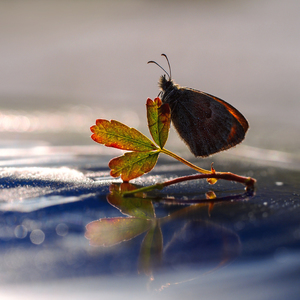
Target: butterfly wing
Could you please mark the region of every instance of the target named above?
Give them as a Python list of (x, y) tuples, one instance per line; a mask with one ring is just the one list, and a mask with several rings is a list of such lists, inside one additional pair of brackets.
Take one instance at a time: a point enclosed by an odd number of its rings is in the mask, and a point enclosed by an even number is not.
[(196, 90), (185, 88), (181, 88), (168, 99), (171, 110), (171, 117), (174, 125), (179, 134), (189, 147), (192, 153), (196, 156), (200, 156), (205, 157), (210, 155), (230, 148), (241, 142), (244, 138), (249, 126), (247, 121), (239, 111), (223, 100), (211, 95)]

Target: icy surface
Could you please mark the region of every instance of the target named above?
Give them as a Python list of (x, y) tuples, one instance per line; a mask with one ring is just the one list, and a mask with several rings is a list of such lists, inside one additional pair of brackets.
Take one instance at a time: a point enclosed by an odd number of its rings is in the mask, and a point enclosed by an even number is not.
[[(38, 167), (25, 167), (17, 168), (14, 167), (10, 168), (0, 168), (0, 185), (1, 189), (0, 202), (0, 209), (10, 211), (24, 211), (28, 212), (48, 206), (71, 202), (78, 201), (90, 196), (96, 192), (103, 183), (97, 183), (93, 180), (86, 177), (82, 172), (65, 167), (56, 168)], [(78, 195), (72, 195), (68, 196), (67, 193), (74, 190), (78, 190)], [(65, 197), (60, 195), (66, 193)], [(81, 195), (84, 190), (85, 194)]]

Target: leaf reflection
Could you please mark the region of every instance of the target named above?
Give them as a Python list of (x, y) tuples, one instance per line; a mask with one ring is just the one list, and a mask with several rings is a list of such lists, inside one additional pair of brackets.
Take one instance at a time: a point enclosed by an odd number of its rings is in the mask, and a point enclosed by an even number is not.
[(127, 241), (137, 236), (150, 229), (152, 224), (151, 220), (144, 219), (140, 218), (130, 217), (126, 218), (122, 217), (116, 218), (105, 218), (89, 223), (86, 227), (86, 232), (85, 237), (90, 240), (90, 244), (93, 246), (112, 246), (124, 241)]
[[(214, 261), (216, 266), (211, 269), (214, 270), (223, 265), (228, 263), (238, 256), (240, 251), (240, 241), (238, 235), (233, 231), (210, 221), (199, 219), (199, 212), (204, 209), (208, 209), (209, 215), (217, 203), (222, 201), (247, 199), (252, 196), (249, 192), (229, 197), (218, 197), (213, 193), (206, 194), (206, 198), (191, 201), (162, 198), (159, 201), (168, 204), (185, 204), (189, 205), (176, 211), (168, 215), (160, 218), (156, 217), (153, 201), (141, 194), (134, 197), (122, 197), (122, 192), (134, 190), (137, 187), (129, 183), (123, 183), (119, 185), (115, 184), (110, 186), (110, 193), (107, 197), (107, 201), (124, 215), (124, 217), (104, 218), (89, 223), (86, 227), (85, 237), (89, 240), (91, 246), (102, 246), (109, 247), (134, 238), (144, 233), (146, 233), (140, 247), (140, 251), (138, 261), (138, 272), (145, 274), (153, 281), (154, 275), (159, 269), (169, 267), (173, 268), (175, 262), (175, 265), (184, 265), (197, 263), (201, 262), (205, 263)], [(173, 232), (173, 236), (164, 246), (163, 241), (163, 234), (161, 226), (167, 224), (172, 224)]]
[[(146, 201), (142, 198), (134, 197), (123, 198), (121, 194), (125, 191), (130, 191), (136, 189), (136, 187), (129, 183), (122, 183), (120, 186), (113, 183), (110, 187), (110, 194), (107, 195), (107, 202), (118, 209), (123, 214), (127, 217), (103, 218), (87, 224), (86, 229), (85, 237), (90, 241), (90, 245), (95, 246), (105, 246), (107, 247), (115, 245), (124, 241), (127, 241), (145, 232), (145, 231), (152, 232), (158, 225), (153, 205), (151, 201)], [(145, 242), (147, 246), (150, 245), (148, 240)], [(153, 245), (154, 249), (157, 246)]]
[(144, 273), (149, 276), (151, 276), (153, 271), (157, 269), (161, 266), (163, 253), (163, 238), (161, 228), (158, 221), (147, 233), (141, 245), (140, 251), (140, 255), (139, 259), (138, 268), (139, 273)]
[(120, 186), (113, 183), (110, 187), (110, 194), (107, 195), (107, 199), (110, 204), (120, 210), (122, 214), (134, 217), (149, 219), (155, 218), (155, 212), (151, 201), (145, 201), (145, 199), (137, 197), (128, 197), (125, 201), (122, 195), (123, 192), (131, 191), (136, 189), (136, 186), (128, 183), (123, 183)]

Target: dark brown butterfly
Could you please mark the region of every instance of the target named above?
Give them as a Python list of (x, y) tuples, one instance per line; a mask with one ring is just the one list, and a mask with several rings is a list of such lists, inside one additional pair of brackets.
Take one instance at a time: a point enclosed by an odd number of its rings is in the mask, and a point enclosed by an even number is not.
[(192, 153), (196, 156), (206, 157), (210, 155), (230, 148), (241, 142), (244, 138), (249, 126), (247, 121), (239, 111), (225, 101), (207, 93), (177, 85), (171, 78), (171, 70), (169, 61), (166, 55), (162, 54), (166, 59), (169, 67), (170, 75), (156, 61), (150, 61), (147, 63), (154, 63), (160, 67), (168, 76), (164, 75), (160, 76), (159, 85), (161, 92), (161, 99), (163, 103), (168, 103), (171, 110), (171, 119), (176, 129), (181, 137), (189, 147)]

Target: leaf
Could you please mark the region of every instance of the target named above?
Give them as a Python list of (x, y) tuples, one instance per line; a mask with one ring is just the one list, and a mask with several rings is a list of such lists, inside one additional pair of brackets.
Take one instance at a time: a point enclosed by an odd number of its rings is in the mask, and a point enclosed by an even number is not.
[(116, 217), (114, 218), (105, 218), (94, 221), (86, 225), (86, 230), (85, 237), (90, 241), (90, 245), (95, 246), (104, 246), (109, 247), (117, 244), (131, 239), (137, 236), (150, 229), (154, 221), (141, 218), (134, 218)]
[(148, 275), (152, 275), (152, 272), (160, 266), (162, 261), (163, 249), (163, 237), (162, 233), (161, 228), (157, 222), (156, 226), (151, 228), (147, 233), (142, 243), (140, 252), (139, 263), (139, 272)]
[(117, 177), (121, 176), (122, 181), (128, 181), (132, 179), (136, 178), (152, 170), (156, 163), (160, 152), (158, 151), (153, 151), (149, 152), (130, 152), (126, 153), (122, 156), (112, 159), (109, 163), (109, 167), (111, 170), (110, 175), (113, 177)]
[(163, 148), (168, 138), (169, 131), (170, 127), (171, 118), (170, 109), (168, 104), (162, 104), (161, 98), (155, 98), (153, 102), (149, 97), (146, 102), (147, 112), (148, 126), (153, 139), (160, 148)]
[(89, 129), (94, 133), (91, 137), (94, 141), (98, 143), (103, 144), (108, 147), (113, 147), (124, 150), (139, 151), (147, 151), (156, 150), (157, 148), (150, 139), (135, 129), (127, 126), (117, 121), (113, 120), (110, 121), (103, 119), (96, 120), (96, 124)]
[(110, 193), (107, 197), (108, 202), (115, 207), (120, 210), (122, 214), (126, 214), (126, 215), (135, 217), (140, 218), (150, 219), (155, 218), (155, 214), (153, 205), (151, 201), (146, 201), (142, 198), (132, 197), (128, 197), (124, 198), (121, 194), (125, 191), (129, 191), (137, 189), (135, 186), (129, 183), (123, 183), (119, 186), (115, 184), (110, 186)]

